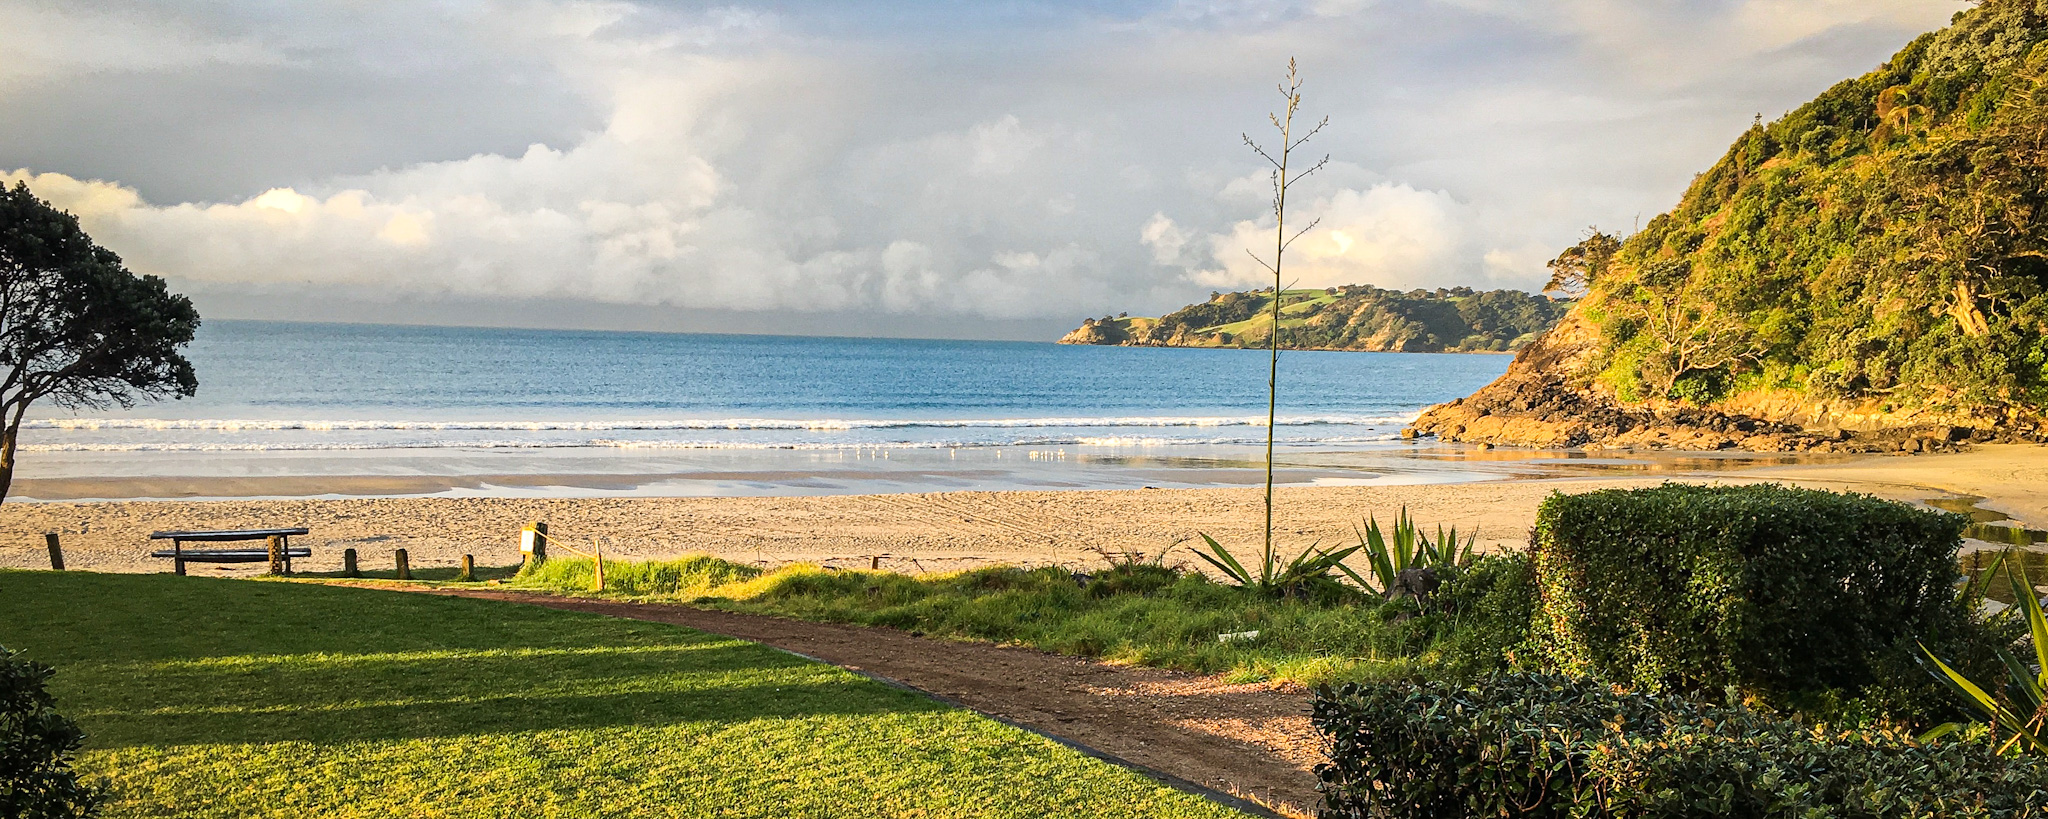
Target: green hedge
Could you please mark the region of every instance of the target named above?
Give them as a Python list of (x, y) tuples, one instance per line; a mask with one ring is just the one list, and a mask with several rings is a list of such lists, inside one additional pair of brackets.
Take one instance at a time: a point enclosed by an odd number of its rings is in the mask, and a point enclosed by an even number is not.
[(1897, 733), (1833, 731), (1676, 695), (1620, 693), (1607, 684), (1564, 677), (1515, 673), (1494, 676), (1468, 688), (1446, 683), (1353, 684), (1318, 691), (1312, 719), (1331, 741), (1331, 761), (1318, 767), (1326, 819), (1440, 817), (1763, 817), (1797, 819), (2040, 817), (2048, 814), (2048, 765), (2037, 759), (1999, 757), (1986, 742), (1949, 741), (1920, 745)]
[(1962, 517), (1858, 495), (1764, 485), (1721, 487), (1668, 484), (1655, 488), (1552, 496), (1541, 506), (1532, 540), (1539, 595), (1533, 637), (1547, 666), (1562, 673), (1594, 677), (1644, 690), (1706, 693), (1718, 698), (1731, 688), (1779, 705), (1821, 692), (1857, 692), (1878, 681), (1911, 686), (1927, 681), (1899, 679), (1916, 639), (1948, 646), (1976, 641), (1968, 607), (1955, 592)]
[(46, 688), (54, 669), (0, 646), (0, 817), (31, 819), (81, 819), (98, 815), (105, 794), (100, 788), (81, 782), (71, 766), (73, 755), (81, 746), (85, 737), (74, 722), (54, 710), (54, 700)]

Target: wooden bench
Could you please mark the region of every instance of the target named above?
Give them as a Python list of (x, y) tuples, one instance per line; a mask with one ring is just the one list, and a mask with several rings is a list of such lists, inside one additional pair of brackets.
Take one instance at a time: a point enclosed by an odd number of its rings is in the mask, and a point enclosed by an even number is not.
[(290, 574), (292, 557), (310, 557), (310, 549), (303, 547), (294, 548), (289, 545), (289, 536), (310, 534), (308, 528), (276, 528), (272, 529), (210, 531), (159, 531), (148, 535), (151, 540), (172, 540), (172, 549), (154, 551), (150, 555), (155, 558), (166, 558), (174, 560), (174, 574), (186, 575), (185, 564), (189, 562), (206, 563), (238, 563), (267, 562), (272, 558), (268, 549), (224, 549), (186, 550), (182, 547), (185, 542), (227, 542), (261, 540), (277, 537), (282, 539), (281, 550), (285, 573)]

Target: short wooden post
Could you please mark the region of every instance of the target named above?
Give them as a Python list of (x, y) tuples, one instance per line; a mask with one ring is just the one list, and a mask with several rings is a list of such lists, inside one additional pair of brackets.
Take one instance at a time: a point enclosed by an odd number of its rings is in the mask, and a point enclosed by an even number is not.
[(601, 552), (600, 541), (599, 537), (593, 537), (593, 548), (592, 552), (596, 590), (603, 591), (605, 584), (603, 557)]
[(879, 567), (880, 555), (871, 556), (870, 571), (878, 571)]
[(409, 556), (407, 550), (403, 548), (395, 549), (396, 578), (400, 580), (412, 580), (409, 564)]
[(474, 559), (472, 554), (464, 554), (461, 558), (461, 568), (457, 580), (464, 582), (472, 582), (476, 579), (474, 572)]
[(522, 572), (545, 561), (548, 536), (546, 522), (535, 521), (522, 528), (520, 536), (520, 550), (522, 554)]
[(280, 536), (273, 535), (268, 537), (266, 542), (268, 554), (269, 568), (269, 575), (281, 575), (286, 574), (284, 548), (284, 539)]
[(50, 532), (45, 535), (52, 570), (59, 571), (66, 570), (60, 544), (59, 534), (55, 532)]
[(358, 554), (356, 548), (346, 548), (343, 553), (343, 567), (342, 572), (343, 576), (352, 578), (360, 576), (358, 561)]

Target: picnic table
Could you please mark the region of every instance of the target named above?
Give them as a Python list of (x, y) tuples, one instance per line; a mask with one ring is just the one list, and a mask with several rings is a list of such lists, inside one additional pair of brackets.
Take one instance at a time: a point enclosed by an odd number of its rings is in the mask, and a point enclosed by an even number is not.
[(185, 564), (189, 562), (212, 563), (234, 563), (267, 562), (271, 557), (268, 548), (254, 549), (218, 549), (184, 550), (184, 542), (203, 542), (207, 543), (264, 540), (274, 537), (282, 538), (281, 551), (285, 573), (290, 574), (290, 562), (293, 557), (310, 557), (310, 549), (305, 547), (290, 547), (289, 536), (310, 534), (309, 528), (272, 528), (266, 529), (204, 531), (158, 531), (148, 535), (151, 540), (172, 540), (173, 548), (153, 551), (151, 557), (172, 559), (174, 563), (174, 574), (186, 575)]

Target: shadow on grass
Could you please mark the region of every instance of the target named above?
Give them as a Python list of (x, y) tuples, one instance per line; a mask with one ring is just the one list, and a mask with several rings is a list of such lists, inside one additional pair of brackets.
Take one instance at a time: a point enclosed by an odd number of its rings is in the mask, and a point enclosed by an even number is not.
[(458, 699), (423, 699), (297, 708), (286, 702), (250, 702), (238, 707), (198, 709), (175, 707), (158, 712), (95, 712), (78, 716), (89, 732), (89, 748), (195, 744), (300, 742), (326, 744), (630, 726), (653, 727), (677, 724), (941, 711), (940, 704), (851, 676), (795, 684), (764, 680), (748, 686), (724, 686), (694, 690), (576, 693), (561, 692), (529, 693), (507, 691), (468, 694)]
[[(460, 568), (452, 566), (414, 567), (410, 570), (411, 580), (436, 582), (459, 582)], [(474, 582), (509, 579), (517, 576), (521, 567), (516, 564), (509, 566), (476, 566), (472, 578)], [(398, 580), (395, 568), (387, 569), (363, 569), (353, 578), (358, 579)], [(302, 578), (348, 579), (352, 577), (339, 571), (327, 572), (297, 572), (292, 576)]]
[(0, 571), (0, 643), (60, 668), (53, 685), (62, 706), (87, 728), (89, 747), (298, 741), (325, 744), (515, 732), (937, 711), (943, 705), (763, 646), (682, 628), (515, 604), (356, 588), (173, 576)]

